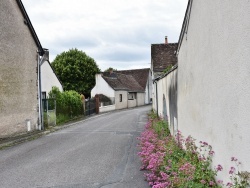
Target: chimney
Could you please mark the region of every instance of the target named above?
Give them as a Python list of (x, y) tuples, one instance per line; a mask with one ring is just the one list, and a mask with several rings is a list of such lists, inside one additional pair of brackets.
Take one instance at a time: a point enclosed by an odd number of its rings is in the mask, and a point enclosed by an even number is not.
[(165, 36), (165, 44), (168, 44), (168, 38), (169, 37)]
[(44, 48), (44, 53), (45, 51), (44, 56), (45, 60), (49, 61), (49, 50)]

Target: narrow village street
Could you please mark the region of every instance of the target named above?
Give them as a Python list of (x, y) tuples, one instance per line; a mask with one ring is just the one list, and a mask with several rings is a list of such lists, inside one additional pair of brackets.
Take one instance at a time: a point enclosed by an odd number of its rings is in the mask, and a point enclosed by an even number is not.
[(42, 137), (38, 139), (8, 148), (0, 151), (0, 188), (23, 188), (36, 187), (43, 188), (47, 187), (62, 188), (145, 188), (149, 187), (143, 176), (144, 171), (140, 171), (140, 161), (137, 155), (138, 150), (137, 145), (137, 138), (147, 122), (147, 113), (151, 110), (151, 105), (142, 107), (108, 113), (90, 117), (67, 128)]

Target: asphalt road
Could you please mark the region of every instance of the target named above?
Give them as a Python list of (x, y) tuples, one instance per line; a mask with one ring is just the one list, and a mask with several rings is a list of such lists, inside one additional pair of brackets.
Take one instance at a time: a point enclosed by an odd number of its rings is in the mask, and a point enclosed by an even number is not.
[(137, 145), (137, 138), (143, 130), (147, 120), (147, 114), (151, 108), (150, 106), (146, 106), (137, 108), (112, 112), (92, 117), (77, 123), (67, 128), (28, 142), (9, 148), (0, 151), (0, 188), (27, 188), (31, 187), (46, 188), (50, 187), (55, 188), (147, 188), (149, 187), (143, 176), (144, 171), (140, 171), (140, 161), (137, 155), (138, 150)]

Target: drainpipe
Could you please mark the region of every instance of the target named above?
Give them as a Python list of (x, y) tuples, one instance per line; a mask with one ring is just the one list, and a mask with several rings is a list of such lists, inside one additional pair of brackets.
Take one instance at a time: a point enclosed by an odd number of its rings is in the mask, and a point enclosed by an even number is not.
[(44, 56), (40, 56), (38, 51), (38, 92), (39, 108), (39, 130), (44, 130), (43, 118), (42, 103), (42, 95), (41, 80), (41, 65), (44, 60)]

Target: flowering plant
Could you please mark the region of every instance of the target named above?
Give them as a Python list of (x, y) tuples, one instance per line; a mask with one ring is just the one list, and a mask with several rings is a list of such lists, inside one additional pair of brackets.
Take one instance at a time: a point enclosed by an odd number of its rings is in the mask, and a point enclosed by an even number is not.
[[(206, 142), (202, 141), (199, 142), (199, 147), (195, 145), (195, 141), (190, 135), (186, 138), (183, 137), (180, 131), (178, 131), (176, 137), (172, 137), (168, 128), (168, 123), (159, 118), (154, 114), (150, 114), (148, 123), (146, 125), (145, 130), (138, 139), (139, 139), (139, 146), (141, 150), (138, 154), (140, 156), (142, 163), (141, 169), (146, 171), (145, 175), (146, 179), (153, 188), (180, 187), (184, 188), (189, 187), (201, 188), (208, 187), (220, 187), (225, 186), (222, 180), (215, 181), (216, 174), (224, 169), (220, 164), (212, 170), (211, 166), (212, 158), (215, 153), (212, 149), (212, 146)], [(236, 174), (235, 168), (232, 166), (229, 172), (232, 182), (226, 184), (226, 186), (236, 188), (244, 188), (247, 183), (246, 178), (240, 178), (239, 174)], [(232, 158), (232, 161), (237, 162), (236, 158)]]

